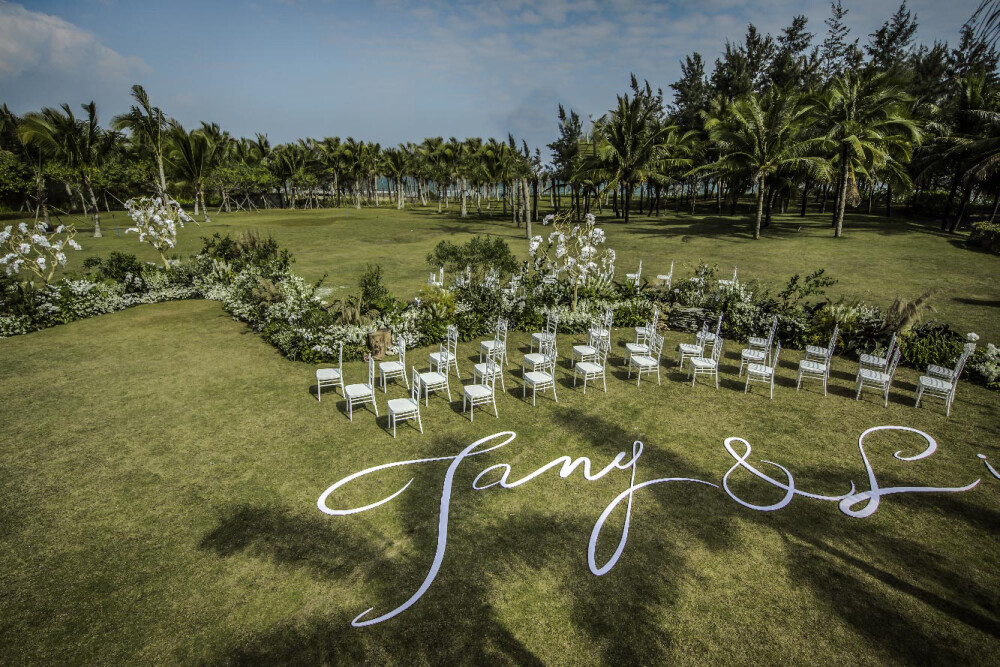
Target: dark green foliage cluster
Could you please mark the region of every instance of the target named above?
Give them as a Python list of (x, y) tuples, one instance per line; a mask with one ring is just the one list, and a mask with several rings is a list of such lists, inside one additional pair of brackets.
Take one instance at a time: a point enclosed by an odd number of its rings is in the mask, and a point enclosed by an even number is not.
[(947, 324), (931, 321), (915, 326), (899, 337), (899, 341), (901, 353), (901, 360), (908, 365), (917, 368), (922, 369), (931, 364), (947, 367), (951, 367), (962, 353), (965, 337)]
[(972, 229), (967, 241), (968, 245), (981, 248), (1000, 255), (1000, 224), (983, 221), (972, 224)]
[(212, 259), (227, 263), (235, 273), (252, 266), (260, 269), (263, 275), (270, 276), (280, 275), (288, 271), (294, 260), (287, 249), (281, 248), (273, 237), (262, 238), (256, 230), (247, 230), (234, 240), (228, 233), (224, 237), (217, 233), (210, 238), (203, 238), (203, 246), (200, 254)]
[(506, 242), (502, 238), (476, 236), (464, 244), (457, 245), (447, 241), (441, 241), (427, 257), (428, 264), (434, 268), (443, 267), (447, 273), (462, 273), (469, 267), (475, 277), (482, 277), (489, 270), (497, 271), (502, 280), (518, 272), (521, 266)]

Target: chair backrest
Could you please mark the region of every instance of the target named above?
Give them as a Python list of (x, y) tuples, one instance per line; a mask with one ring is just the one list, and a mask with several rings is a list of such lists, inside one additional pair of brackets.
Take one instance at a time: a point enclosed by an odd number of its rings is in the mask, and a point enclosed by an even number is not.
[(543, 350), (544, 361), (543, 364), (544, 368), (548, 369), (549, 374), (554, 377), (555, 373), (555, 367), (557, 359), (556, 351), (554, 345), (547, 345)]
[(772, 322), (770, 330), (767, 341), (768, 343), (767, 347), (770, 348), (770, 347), (774, 341), (777, 332), (778, 320), (777, 316), (772, 317)]
[(720, 313), (717, 321), (717, 325), (715, 331), (715, 336), (718, 337), (721, 333), (721, 327), (723, 320), (724, 315), (724, 311)]
[(597, 353), (594, 361), (603, 369), (606, 363), (610, 347), (610, 342), (608, 339), (604, 339), (597, 344)]
[(368, 362), (368, 385), (373, 391), (375, 384), (375, 362), (373, 356), (369, 355)]
[(439, 266), (438, 282), (439, 282), (443, 284), (444, 273), (444, 269), (442, 265), (440, 268)]
[(896, 349), (897, 337), (897, 333), (894, 331), (890, 340), (890, 342), (886, 352), (886, 359), (891, 359), (894, 351)]
[(664, 337), (654, 332), (651, 339), (650, 346), (650, 356), (659, 360), (664, 342)]
[(453, 354), (457, 355), (458, 333), (457, 325), (448, 325), (446, 332), (446, 340), (445, 342), (446, 350), (449, 354)]
[(420, 388), (419, 373), (416, 367), (412, 365), (411, 369), (412, 371), (411, 375), (410, 392), (411, 401), (412, 400), (419, 405), (419, 398)]
[(670, 269), (667, 275), (668, 275), (668, 282), (672, 281), (672, 277), (674, 268), (674, 261), (672, 260), (671, 262)]
[(341, 378), (342, 374), (343, 350), (343, 342), (338, 342), (338, 368), (341, 372)]
[(964, 350), (962, 354), (959, 358), (954, 369), (954, 379), (956, 384), (960, 375), (963, 370), (967, 360), (971, 356), (971, 351), (967, 346)]
[(405, 365), (406, 351), (405, 344), (400, 344), (398, 347), (398, 355), (399, 361), (403, 366), (405, 373)]
[(487, 357), (485, 372), (482, 382), (482, 384), (488, 388), (491, 394), (494, 392), (495, 380), (499, 367), (492, 354)]
[(827, 350), (826, 360), (828, 364), (834, 355), (836, 344), (838, 339), (839, 329), (839, 323), (836, 323)]
[(546, 318), (545, 333), (553, 336), (557, 333), (558, 319), (550, 315)]
[(639, 279), (641, 275), (642, 267), (642, 261), (640, 258), (640, 260), (636, 274), (636, 282), (638, 283)]
[(658, 324), (660, 311), (659, 310), (659, 305), (653, 307), (652, 315), (650, 319), (650, 326), (651, 330), (655, 330)]
[(734, 265), (733, 281), (735, 282), (737, 279), (737, 275), (738, 267)]
[(605, 328), (609, 330), (612, 328), (614, 319), (614, 312), (612, 308), (608, 307), (605, 311), (604, 318), (604, 324)]
[(432, 272), (430, 272), (428, 280), (428, 285), (434, 285), (435, 281), (435, 274)]
[(887, 369), (887, 374), (890, 381), (892, 380), (896, 371), (901, 355), (901, 350), (897, 348), (892, 356)]
[(773, 370), (778, 368), (778, 360), (780, 355), (781, 349), (781, 342), (779, 339), (776, 344), (775, 351), (773, 355), (771, 366)]
[(713, 342), (712, 353), (711, 357), (714, 362), (718, 363), (721, 356), (722, 349), (724, 341), (722, 337), (717, 335)]

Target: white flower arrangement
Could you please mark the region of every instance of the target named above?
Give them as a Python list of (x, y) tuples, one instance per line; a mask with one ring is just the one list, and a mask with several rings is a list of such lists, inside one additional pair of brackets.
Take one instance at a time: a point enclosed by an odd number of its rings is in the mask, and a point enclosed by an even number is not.
[(81, 250), (81, 246), (73, 239), (77, 231), (71, 226), (60, 225), (50, 232), (47, 223), (39, 221), (30, 226), (23, 221), (16, 226), (7, 225), (0, 233), (0, 263), (9, 277), (25, 272), (33, 274), (46, 283), (50, 282), (56, 270), (67, 265), (68, 259), (64, 249)]
[(183, 210), (175, 200), (164, 200), (159, 197), (136, 197), (125, 202), (128, 213), (135, 225), (126, 229), (126, 233), (138, 233), (140, 242), (147, 242), (157, 250), (165, 268), (169, 270), (171, 265), (166, 256), (166, 252), (175, 247), (178, 228), (183, 227), (186, 222), (195, 222)]
[(611, 279), (614, 274), (615, 254), (613, 249), (603, 247), (606, 240), (604, 230), (596, 227), (596, 218), (591, 214), (586, 214), (584, 224), (570, 224), (569, 218), (550, 214), (543, 219), (543, 225), (553, 224), (555, 228), (549, 235), (545, 244), (541, 236), (535, 236), (528, 243), (534, 269), (540, 273), (555, 276), (565, 275), (573, 290), (573, 310), (577, 305), (577, 297), (579, 286), (587, 281), (588, 277), (595, 277), (599, 279)]

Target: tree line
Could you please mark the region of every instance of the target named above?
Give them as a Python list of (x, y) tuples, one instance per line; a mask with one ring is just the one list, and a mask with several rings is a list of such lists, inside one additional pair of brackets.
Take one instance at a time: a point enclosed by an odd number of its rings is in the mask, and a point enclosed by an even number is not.
[(659, 216), (663, 208), (738, 216), (741, 202), (748, 202), (754, 238), (771, 223), (772, 215), (796, 206), (803, 217), (810, 206), (829, 217), (834, 235), (841, 235), (847, 208), (873, 210), (877, 199), (888, 216), (897, 202), (940, 217), (943, 230), (957, 230), (975, 206), (992, 200), (991, 221), (1000, 203), (1000, 91), (995, 32), (984, 28), (982, 9), (963, 26), (957, 45), (916, 43), (917, 18), (904, 4), (862, 44), (847, 25), (848, 9), (834, 2), (820, 42), (802, 15), (773, 38), (750, 24), (741, 43), (727, 42), (710, 75), (699, 52), (684, 58), (680, 79), (671, 85), (672, 99), (634, 76), (608, 113), (586, 124), (574, 110), (558, 107), (558, 135), (548, 146), (548, 160), (522, 140), (434, 138), (389, 147), (348, 137), (306, 138), (272, 147), (265, 134), (236, 138), (213, 122), (188, 130), (153, 104), (142, 86), (132, 86), (133, 107), (102, 128), (94, 102), (82, 105), (82, 114), (65, 104), (19, 116), (0, 105), (0, 195), (5, 203), (47, 221), (51, 213), (72, 215), (77, 209), (94, 218), (95, 235), (100, 235), (100, 211), (140, 193), (192, 201), (195, 214), (209, 220), (209, 197), (215, 211), (256, 210), (274, 206), (292, 208), (436, 205), (439, 212), (455, 204), (461, 215), (501, 212), (531, 236), (530, 223), (537, 219), (540, 199), (577, 217), (606, 207), (627, 223), (635, 213)]

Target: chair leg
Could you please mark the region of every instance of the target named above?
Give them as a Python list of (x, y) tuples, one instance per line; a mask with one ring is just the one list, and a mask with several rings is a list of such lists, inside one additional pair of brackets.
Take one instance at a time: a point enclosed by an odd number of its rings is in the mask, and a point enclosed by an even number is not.
[(495, 415), (497, 418), (499, 417), (495, 400), (495, 395), (492, 399)]
[(417, 416), (418, 426), (421, 434), (423, 434), (422, 423), (420, 415), (418, 410)]
[(745, 390), (745, 394), (748, 393), (750, 384), (750, 375), (749, 372), (746, 381)]
[(556, 386), (555, 381), (553, 376), (553, 383), (552, 385), (553, 389), (553, 393), (555, 402), (558, 402), (558, 399), (556, 390)]
[(922, 396), (923, 390), (922, 386), (917, 388), (918, 389), (916, 393), (915, 402), (915, 407), (919, 407)]
[(773, 373), (770, 388), (770, 399), (773, 400), (774, 390), (774, 382)]
[(322, 385), (318, 383), (317, 384), (317, 398), (318, 402), (321, 402), (321, 391)]
[(715, 378), (715, 384), (717, 391), (719, 388), (719, 381), (718, 370), (716, 370), (715, 374), (714, 372)]
[(861, 395), (862, 389), (862, 382), (859, 377), (857, 384), (856, 400), (859, 400)]
[(380, 416), (379, 415), (379, 414), (376, 401), (374, 391), (372, 394), (372, 405), (375, 412), (376, 417)]
[(602, 380), (604, 393), (608, 392), (607, 391), (606, 378), (606, 373), (602, 371), (602, 376), (601, 374)]
[(348, 399), (348, 406), (349, 420), (353, 422), (352, 411), (352, 403), (350, 399)]
[(393, 438), (396, 438), (396, 421), (395, 416), (391, 414), (390, 417), (392, 430), (392, 434)]

